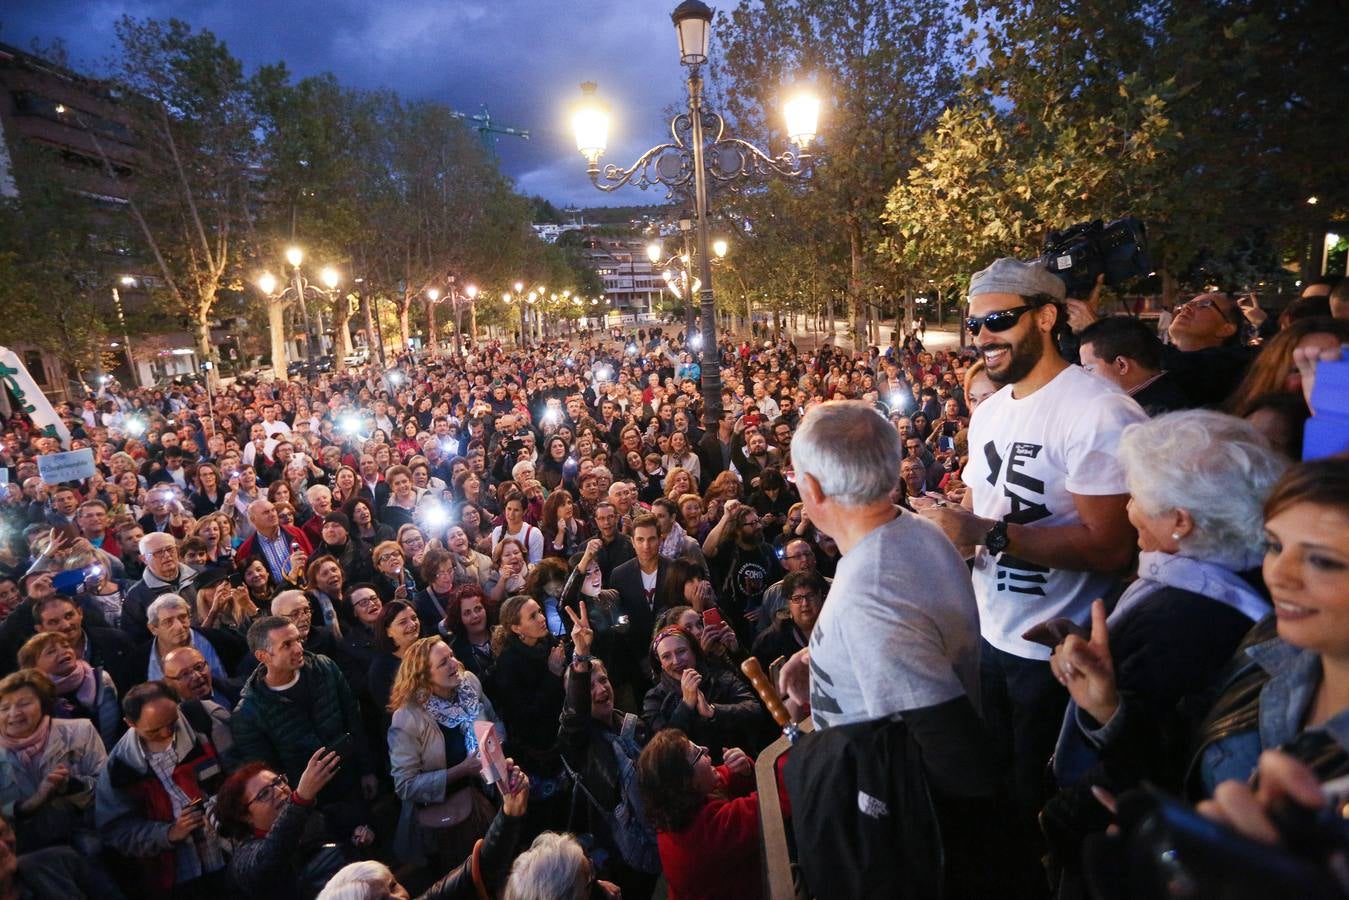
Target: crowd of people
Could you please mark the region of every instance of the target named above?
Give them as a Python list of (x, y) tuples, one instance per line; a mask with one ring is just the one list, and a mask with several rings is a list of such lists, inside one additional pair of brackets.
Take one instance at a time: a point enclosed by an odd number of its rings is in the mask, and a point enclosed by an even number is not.
[[(1349, 532), (1349, 462), (1300, 459), (1316, 373), (1349, 341), (1349, 285), (1317, 285), (1273, 318), (1251, 300), (1209, 290), (1178, 306), (1163, 331), (1133, 316), (1104, 316), (1040, 265), (1004, 258), (971, 278), (966, 347), (930, 350), (915, 333), (884, 348), (802, 350), (787, 339), (723, 340), (721, 417), (705, 416), (697, 355), (672, 328), (583, 335), (525, 351), (494, 342), (306, 379), (128, 390), (115, 383), (62, 409), (69, 447), (18, 412), (3, 423), (0, 579), (0, 896), (209, 898), (262, 890), (284, 898), (613, 897), (750, 898), (764, 895), (756, 757), (782, 734), (741, 665), (757, 659), (803, 728), (771, 788), (789, 824), (802, 896), (1143, 896), (1147, 874), (1128, 864), (1138, 797), (1177, 799), (1262, 846), (1281, 842), (1279, 804), (1324, 805), (1318, 785), (1349, 770)], [(90, 447), (97, 471), (79, 482), (44, 483), (38, 456)]]

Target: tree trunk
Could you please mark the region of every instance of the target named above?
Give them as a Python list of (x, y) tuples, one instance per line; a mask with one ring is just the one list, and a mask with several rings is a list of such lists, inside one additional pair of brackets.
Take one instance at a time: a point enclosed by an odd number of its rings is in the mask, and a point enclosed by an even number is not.
[(855, 350), (861, 347), (866, 334), (864, 313), (862, 276), (863, 262), (863, 247), (861, 225), (855, 218), (850, 217), (847, 225), (850, 257), (850, 268), (848, 281), (849, 329)]
[(438, 340), (436, 314), (436, 304), (428, 297), (426, 300), (426, 310), (428, 326), (428, 345), (433, 354), (437, 352), (438, 344)]
[(400, 333), (402, 342), (402, 352), (408, 352), (410, 348), (410, 325), (409, 320), (411, 301), (411, 297), (404, 292), (401, 296), (398, 305), (398, 312)]
[(287, 357), (285, 335), (285, 312), (287, 304), (270, 300), (268, 304), (268, 317), (271, 341), (272, 366), (275, 377), (283, 382), (287, 376)]
[(336, 340), (334, 354), (334, 370), (340, 372), (346, 368), (345, 358), (353, 354), (349, 325), (351, 315), (350, 296), (339, 296), (334, 304), (334, 335)]
[(198, 315), (197, 322), (197, 352), (199, 363), (208, 361), (212, 363), (210, 370), (205, 373), (213, 389), (219, 385), (219, 374), (216, 368), (210, 331), (209, 316), (209, 305), (204, 304)]
[(1173, 274), (1167, 268), (1160, 271), (1162, 287), (1162, 303), (1168, 309), (1174, 309), (1179, 293), (1179, 283)]

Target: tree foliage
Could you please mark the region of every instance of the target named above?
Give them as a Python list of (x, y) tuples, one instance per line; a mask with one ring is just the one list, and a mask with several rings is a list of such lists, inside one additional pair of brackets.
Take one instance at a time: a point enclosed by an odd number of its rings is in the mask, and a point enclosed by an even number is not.
[[(1000, 254), (1033, 255), (1048, 229), (1087, 219), (1136, 215), (1147, 222), (1155, 265), (1171, 276), (1185, 271), (1198, 256), (1224, 257), (1252, 242), (1252, 232), (1295, 234), (1306, 226), (1305, 196), (1318, 192), (1343, 207), (1344, 156), (1327, 153), (1323, 133), (1345, 133), (1331, 84), (1344, 84), (1346, 52), (1324, 5), (1307, 0), (1284, 3), (1249, 0), (1218, 4), (1196, 0), (1163, 0), (1127, 7), (1105, 2), (1065, 3), (1058, 0), (969, 0), (963, 13), (977, 24), (963, 39), (973, 63), (960, 93), (928, 135), (919, 160), (889, 192), (884, 220), (893, 230), (883, 249), (889, 258), (945, 277), (972, 272)], [(1296, 46), (1314, 63), (1298, 67)]]
[[(879, 238), (880, 217), (888, 190), (914, 162), (922, 139), (957, 87), (953, 48), (956, 31), (950, 3), (935, 0), (788, 0), (760, 3), (744, 0), (718, 19), (718, 35), (723, 45), (716, 73), (724, 95), (724, 107), (739, 134), (780, 152), (785, 146), (780, 103), (794, 84), (812, 82), (823, 100), (819, 142), (825, 164), (798, 194), (780, 193), (726, 203), (753, 221), (802, 216), (821, 221), (833, 235), (811, 267), (817, 276), (833, 269), (840, 253), (847, 259), (847, 287), (856, 329), (872, 277), (870, 253)], [(764, 202), (782, 201), (776, 209), (765, 209)]]
[(255, 116), (246, 97), (243, 66), (217, 37), (207, 30), (195, 31), (183, 21), (136, 20), (125, 16), (116, 25), (119, 48), (111, 63), (116, 79), (126, 88), (125, 101), (133, 108), (142, 126), (140, 164), (133, 177), (126, 179), (130, 211), (163, 283), (162, 298), (172, 310), (192, 321), (201, 359), (214, 358), (209, 322), (220, 291), (232, 280), (245, 240), (245, 211), (255, 156)]

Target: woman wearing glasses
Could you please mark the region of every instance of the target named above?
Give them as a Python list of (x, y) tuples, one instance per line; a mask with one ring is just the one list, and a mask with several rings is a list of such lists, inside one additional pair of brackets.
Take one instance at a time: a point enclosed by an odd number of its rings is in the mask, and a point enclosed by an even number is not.
[(727, 749), (723, 766), (713, 766), (707, 747), (694, 744), (677, 728), (657, 733), (642, 752), (637, 762), (637, 777), (647, 818), (656, 827), (661, 865), (667, 881), (671, 900), (690, 898), (750, 900), (761, 896), (758, 798), (754, 788), (753, 762), (741, 749)]
[[(229, 867), (230, 881), (240, 893), (312, 899), (347, 861), (343, 851), (327, 841), (327, 826), (314, 801), (337, 772), (341, 761), (336, 753), (320, 747), (312, 756), (293, 790), (283, 774), (275, 773), (262, 762), (249, 763), (233, 773), (223, 784), (216, 799), (216, 817), (221, 835), (237, 842)], [(364, 825), (351, 834), (349, 844), (359, 846), (369, 843), (374, 837)]]

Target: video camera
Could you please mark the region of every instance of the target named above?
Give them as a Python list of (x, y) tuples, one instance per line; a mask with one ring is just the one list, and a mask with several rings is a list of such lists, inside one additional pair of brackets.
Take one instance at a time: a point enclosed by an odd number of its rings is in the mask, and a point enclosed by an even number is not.
[(1065, 282), (1068, 298), (1085, 299), (1094, 287), (1098, 276), (1104, 272), (1106, 285), (1116, 286), (1133, 277), (1151, 274), (1153, 270), (1148, 253), (1145, 225), (1138, 219), (1130, 217), (1115, 220), (1105, 225), (1099, 219), (1074, 225), (1063, 230), (1049, 232), (1040, 259), (1049, 271)]

